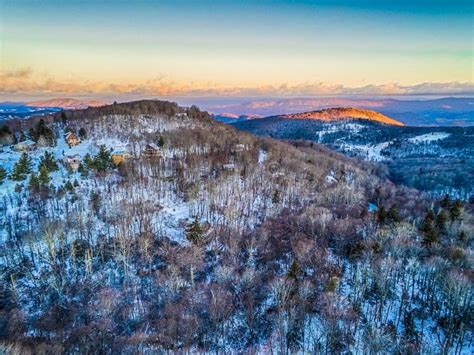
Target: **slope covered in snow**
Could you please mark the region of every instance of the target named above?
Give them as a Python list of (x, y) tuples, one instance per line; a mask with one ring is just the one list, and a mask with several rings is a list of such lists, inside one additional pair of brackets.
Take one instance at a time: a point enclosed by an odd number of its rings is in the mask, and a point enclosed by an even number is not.
[[(469, 351), (472, 343), (471, 315), (472, 287), (469, 279), (472, 230), (472, 205), (448, 199), (432, 200), (420, 192), (393, 184), (374, 164), (349, 158), (313, 142), (300, 141), (288, 143), (248, 134), (214, 121), (208, 113), (162, 101), (141, 101), (80, 110), (12, 122), (0, 132), (42, 143), (43, 147), (29, 145), (30, 171), (22, 176), (14, 171), (21, 157), (11, 142), (1, 148), (0, 161), (6, 172), (0, 182), (0, 277), (2, 350), (19, 352), (83, 353), (248, 352), (354, 353), (397, 352), (434, 353), (437, 349)], [(359, 122), (345, 122), (353, 135), (364, 131)], [(63, 159), (72, 154), (81, 161), (77, 171)], [(68, 141), (78, 145), (68, 147), (64, 134), (67, 130), (82, 138)], [(56, 159), (57, 169), (52, 168), (51, 157), (44, 163), (46, 151)], [(375, 156), (383, 155), (387, 148), (377, 147)], [(327, 131), (321, 138), (330, 138), (334, 131)]]

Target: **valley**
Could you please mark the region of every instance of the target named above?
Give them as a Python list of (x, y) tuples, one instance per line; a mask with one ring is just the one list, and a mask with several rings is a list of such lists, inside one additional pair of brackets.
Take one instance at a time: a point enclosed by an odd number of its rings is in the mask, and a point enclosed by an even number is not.
[(425, 191), (436, 197), (441, 197), (448, 193), (451, 197), (467, 200), (474, 194), (474, 127), (418, 127), (379, 123), (374, 120), (361, 119), (347, 115), (346, 119), (337, 118), (331, 121), (318, 119), (307, 119), (308, 114), (262, 118), (232, 123), (238, 129), (279, 139), (293, 140), (300, 139), (308, 140), (323, 144), (350, 156), (374, 162), (386, 167), (386, 176), (398, 183)]

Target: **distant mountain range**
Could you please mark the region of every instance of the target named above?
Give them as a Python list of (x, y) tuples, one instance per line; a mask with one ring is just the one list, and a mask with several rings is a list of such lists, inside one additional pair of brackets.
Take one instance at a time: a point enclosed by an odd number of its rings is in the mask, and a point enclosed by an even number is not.
[(99, 100), (91, 99), (80, 100), (72, 98), (53, 98), (53, 99), (38, 101), (29, 102), (24, 105), (34, 107), (52, 107), (66, 109), (82, 109), (90, 107), (98, 107), (107, 105), (105, 102)]
[(240, 115), (228, 113), (222, 113), (217, 115), (213, 115), (214, 119), (221, 122), (228, 123), (232, 123), (244, 121), (258, 118), (262, 117), (258, 115)]
[[(215, 100), (207, 98), (177, 98), (177, 101), (188, 106), (195, 104), (214, 114), (216, 120), (227, 123), (241, 122), (263, 117), (287, 115), (324, 110), (330, 108), (354, 108), (366, 110), (372, 110), (391, 119), (409, 126), (474, 126), (474, 98), (460, 98), (420, 99), (370, 99), (330, 97), (326, 98), (280, 98), (276, 99), (268, 98), (256, 99), (234, 98)], [(54, 98), (53, 99), (28, 102), (0, 102), (0, 119), (7, 119), (15, 117), (26, 117), (36, 114), (43, 114), (50, 110), (71, 109), (78, 109), (102, 106), (107, 103), (94, 99)]]
[(0, 121), (16, 118), (25, 118), (37, 115), (43, 115), (48, 113), (60, 111), (64, 109), (69, 110), (83, 109), (90, 107), (97, 107), (106, 105), (106, 103), (100, 100), (88, 99), (81, 100), (72, 98), (52, 98), (54, 99), (26, 102), (0, 102)]
[(218, 116), (221, 111), (230, 114), (235, 114), (239, 116), (254, 115), (265, 117), (283, 115), (320, 110), (337, 107), (342, 108), (351, 108), (356, 107), (362, 109), (374, 110), (395, 120), (411, 126), (474, 126), (474, 98), (449, 98), (416, 100), (410, 99), (397, 100), (393, 99), (361, 99), (328, 97), (330, 98), (296, 98), (274, 99), (262, 99), (237, 103), (200, 105)]

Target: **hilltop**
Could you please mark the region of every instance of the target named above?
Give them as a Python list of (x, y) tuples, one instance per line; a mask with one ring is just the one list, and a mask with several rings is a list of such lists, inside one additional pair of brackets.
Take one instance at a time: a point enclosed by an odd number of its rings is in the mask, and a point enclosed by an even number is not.
[(361, 109), (352, 107), (348, 108), (331, 108), (315, 111), (301, 113), (282, 115), (278, 117), (289, 119), (306, 119), (319, 120), (328, 122), (333, 121), (349, 119), (359, 119), (373, 121), (380, 123), (400, 126), (404, 126), (404, 124), (380, 113), (372, 110)]

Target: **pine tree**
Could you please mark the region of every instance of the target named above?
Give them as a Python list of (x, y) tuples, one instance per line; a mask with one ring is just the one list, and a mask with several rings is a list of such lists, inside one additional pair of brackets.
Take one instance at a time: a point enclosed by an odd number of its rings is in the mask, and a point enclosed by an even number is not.
[(405, 315), (403, 320), (404, 328), (404, 334), (407, 339), (411, 342), (416, 341), (418, 335), (417, 332), (416, 327), (413, 316), (413, 312), (412, 311), (408, 311)]
[(79, 172), (82, 178), (87, 178), (87, 177), (89, 173), (87, 169), (84, 165), (85, 164), (80, 163), (78, 168), (78, 172)]
[(18, 161), (15, 165), (11, 174), (11, 179), (16, 181), (20, 181), (24, 180), (29, 173), (31, 173), (32, 167), (32, 162), (30, 157), (29, 157), (27, 153), (23, 153), (19, 160)]
[(400, 219), (398, 208), (394, 205), (392, 205), (389, 210), (387, 216), (391, 221), (396, 222), (400, 222), (401, 218)]
[(301, 268), (295, 258), (292, 262), (287, 273), (287, 277), (290, 279), (297, 280), (300, 276), (302, 272)]
[(449, 208), (450, 202), (451, 204), (450, 199), (448, 194), (446, 194), (444, 198), (440, 201), (440, 206), (443, 208), (447, 208), (448, 206)]
[(46, 151), (44, 155), (41, 159), (39, 167), (45, 166), (48, 172), (53, 172), (59, 170), (56, 160), (53, 155), (53, 154), (47, 151)]
[(30, 176), (29, 183), (29, 187), (30, 191), (35, 192), (39, 191), (40, 187), (40, 184), (37, 175), (34, 173), (33, 172)]
[(430, 246), (438, 241), (439, 236), (436, 230), (433, 225), (435, 218), (434, 214), (432, 210), (430, 210), (427, 214), (423, 222), (421, 230), (422, 230), (423, 234), (423, 243), (428, 246)]
[(187, 239), (194, 244), (199, 245), (203, 240), (203, 230), (198, 219), (197, 220), (197, 216), (192, 223), (187, 227), (186, 234)]
[(379, 223), (380, 224), (384, 224), (386, 220), (386, 212), (384, 207), (382, 206), (380, 206), (377, 211), (377, 219)]
[(30, 136), (33, 141), (38, 142), (39, 138), (42, 136), (46, 139), (49, 144), (49, 145), (54, 146), (55, 144), (55, 138), (54, 133), (46, 124), (44, 120), (45, 119), (40, 119), (40, 120), (36, 125), (36, 126), (30, 129)]
[(451, 223), (457, 220), (461, 220), (462, 218), (462, 211), (463, 205), (461, 201), (460, 200), (456, 200), (453, 205), (450, 209), (449, 211)]
[(78, 134), (81, 139), (85, 139), (87, 138), (87, 134), (85, 129), (82, 127), (81, 127), (78, 132)]
[(2, 167), (0, 165), (0, 185), (2, 185), (4, 181), (5, 180), (7, 175), (6, 170)]
[(101, 145), (99, 149), (99, 153), (97, 155), (94, 159), (94, 168), (99, 172), (103, 172), (107, 170), (113, 166), (113, 165), (110, 152), (106, 147), (105, 145)]
[(79, 184), (76, 178), (73, 183), (74, 188), (75, 187), (79, 187)]
[(39, 175), (38, 180), (42, 189), (44, 189), (48, 187), (51, 179), (50, 179), (48, 171), (46, 167), (45, 166), (41, 166), (39, 170)]
[(280, 194), (279, 190), (275, 190), (275, 191), (272, 198), (272, 203), (274, 204), (278, 204), (280, 201)]
[(66, 124), (68, 119), (67, 116), (63, 110), (61, 113), (61, 121), (64, 125)]
[(71, 180), (67, 180), (64, 186), (64, 188), (68, 191), (73, 191), (74, 189), (74, 188), (71, 182), (69, 181)]
[(436, 217), (435, 225), (436, 225), (437, 230), (441, 233), (445, 233), (446, 231), (446, 224), (448, 220), (448, 216), (446, 212), (443, 210), (441, 210)]
[(84, 163), (84, 168), (86, 169), (90, 169), (94, 168), (94, 161), (89, 153), (87, 153), (84, 157), (83, 161)]
[(160, 136), (158, 142), (158, 146), (160, 147), (164, 147), (165, 143), (165, 141), (163, 137), (164, 136)]

